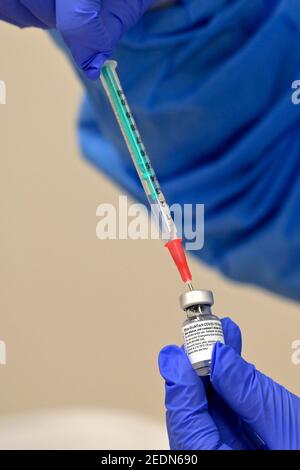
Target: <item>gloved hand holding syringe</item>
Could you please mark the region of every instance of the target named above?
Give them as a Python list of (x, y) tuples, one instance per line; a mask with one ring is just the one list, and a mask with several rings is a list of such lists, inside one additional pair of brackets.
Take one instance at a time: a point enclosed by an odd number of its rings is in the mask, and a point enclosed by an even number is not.
[(183, 326), (183, 334), (186, 351), (194, 368), (198, 375), (208, 375), (210, 372), (211, 356), (214, 344), (218, 341), (224, 342), (222, 327), (220, 320), (212, 314), (210, 308), (213, 303), (213, 296), (211, 292), (203, 290), (199, 291), (194, 290), (192, 284), (192, 277), (182, 244), (182, 240), (178, 238), (177, 230), (168, 205), (159, 184), (129, 106), (116, 71), (117, 62), (108, 60), (103, 66), (100, 78), (110, 102), (124, 138), (154, 215), (160, 226), (163, 240), (168, 240), (165, 245), (168, 249), (178, 269), (182, 279), (188, 287), (188, 292), (182, 295), (180, 301), (182, 309), (187, 312), (187, 319)]

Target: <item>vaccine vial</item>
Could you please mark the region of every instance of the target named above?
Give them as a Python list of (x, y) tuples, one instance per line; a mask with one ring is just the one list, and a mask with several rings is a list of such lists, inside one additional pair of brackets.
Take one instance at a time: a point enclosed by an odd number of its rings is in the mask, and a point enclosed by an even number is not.
[(192, 290), (181, 295), (180, 300), (180, 306), (185, 311), (187, 318), (183, 325), (182, 330), (185, 350), (194, 369), (199, 376), (206, 376), (210, 374), (211, 360), (212, 352), (214, 345), (217, 341), (224, 343), (224, 339), (222, 325), (220, 319), (212, 313), (211, 308), (214, 302), (212, 291), (204, 290)]

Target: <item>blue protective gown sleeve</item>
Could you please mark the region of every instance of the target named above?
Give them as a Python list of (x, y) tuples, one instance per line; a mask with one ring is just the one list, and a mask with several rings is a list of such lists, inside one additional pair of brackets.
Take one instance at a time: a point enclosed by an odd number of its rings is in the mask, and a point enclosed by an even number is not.
[(176, 346), (167, 346), (161, 352), (159, 358), (159, 366), (166, 383), (166, 416), (170, 447), (175, 450), (233, 450), (254, 449), (287, 450), (300, 449), (300, 398), (296, 396), (257, 370), (253, 365), (248, 363), (241, 358), (241, 337), (239, 329), (230, 319), (226, 318), (222, 322), (226, 344), (216, 343), (213, 352), (211, 378), (199, 378), (193, 369), (183, 349)]
[[(295, 299), (300, 300), (300, 220), (298, 213), (300, 198), (300, 107), (292, 104), (292, 82), (300, 77), (300, 4), (298, 0), (211, 0), (207, 2), (196, 0), (183, 0), (170, 7), (149, 11), (136, 26), (128, 32), (115, 51), (114, 58), (118, 60), (120, 77), (164, 191), (170, 203), (205, 203), (205, 247), (194, 254), (232, 279), (257, 285)], [(144, 201), (143, 192), (105, 95), (99, 84), (90, 82), (82, 76), (87, 92), (80, 118), (79, 131), (82, 150), (86, 158), (139, 200)]]

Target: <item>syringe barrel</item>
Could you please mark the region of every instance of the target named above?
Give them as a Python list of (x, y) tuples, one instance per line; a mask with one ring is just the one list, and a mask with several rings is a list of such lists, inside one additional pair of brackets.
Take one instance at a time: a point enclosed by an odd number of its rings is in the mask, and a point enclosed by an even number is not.
[(171, 240), (177, 238), (177, 232), (169, 207), (163, 194), (147, 153), (123, 90), (116, 71), (117, 62), (109, 60), (104, 64), (100, 78), (111, 105), (124, 138), (148, 200), (151, 207), (153, 216), (158, 220), (161, 230), (163, 238)]

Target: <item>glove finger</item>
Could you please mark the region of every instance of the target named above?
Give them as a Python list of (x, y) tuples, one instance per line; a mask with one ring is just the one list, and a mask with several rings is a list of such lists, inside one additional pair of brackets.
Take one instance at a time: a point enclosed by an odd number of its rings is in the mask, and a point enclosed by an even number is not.
[(33, 15), (50, 28), (55, 28), (56, 24), (56, 15), (55, 0), (19, 0), (21, 4), (25, 6)]
[(78, 0), (74, 1), (66, 0), (58, 0), (56, 3), (56, 14), (57, 28), (60, 32), (65, 42), (70, 49), (77, 65), (84, 71), (89, 78), (94, 79), (99, 78), (101, 68), (106, 59), (110, 57), (114, 48), (122, 35), (131, 27), (136, 23), (153, 0)]
[(176, 346), (167, 346), (160, 352), (159, 359), (159, 364), (160, 372), (166, 383), (166, 393), (165, 404), (167, 412), (167, 425), (171, 449), (181, 450), (188, 449), (211, 449), (228, 448), (221, 443), (218, 431), (208, 411), (208, 405), (203, 383), (195, 373), (184, 351), (180, 348)]
[(226, 317), (221, 320), (224, 336), (225, 344), (231, 347), (239, 354), (241, 354), (242, 346), (242, 338), (241, 331), (238, 325), (231, 320), (230, 318)]
[[(242, 449), (247, 448), (240, 435), (240, 419), (238, 415), (233, 412), (218, 394), (214, 390), (210, 383), (209, 378), (207, 378), (210, 386), (206, 388), (207, 395), (209, 403), (210, 414), (216, 423), (222, 440), (235, 449)], [(226, 317), (221, 320), (224, 336), (225, 344), (232, 347), (239, 355), (241, 352), (242, 340), (240, 328), (230, 318)]]
[(48, 27), (35, 16), (26, 8), (20, 4), (19, 0), (1, 0), (1, 6), (0, 19), (15, 25), (22, 28), (25, 27), (31, 27), (45, 28)]
[[(248, 363), (243, 359), (231, 348), (218, 342), (214, 348), (213, 352), (211, 372), (211, 382), (216, 391), (233, 410), (262, 438), (269, 448), (273, 449), (280, 448), (291, 448), (292, 445), (300, 444), (296, 442), (298, 436), (297, 421), (299, 426), (299, 415), (296, 420), (292, 410), (295, 409), (294, 401), (299, 400), (298, 407), (300, 410), (300, 400), (268, 377), (256, 370), (254, 366)], [(291, 428), (295, 428), (293, 432), (291, 434)], [(291, 438), (294, 441), (291, 445)]]
[(112, 51), (112, 45), (110, 37), (107, 32), (105, 22), (107, 21), (108, 11), (103, 6), (103, 2), (99, 0), (78, 0), (74, 1), (64, 0), (58, 0), (56, 3), (56, 17), (57, 29), (61, 34), (65, 42), (70, 49), (76, 63), (90, 78), (95, 79), (99, 77), (100, 73), (100, 69), (103, 64), (100, 54), (110, 55)]

